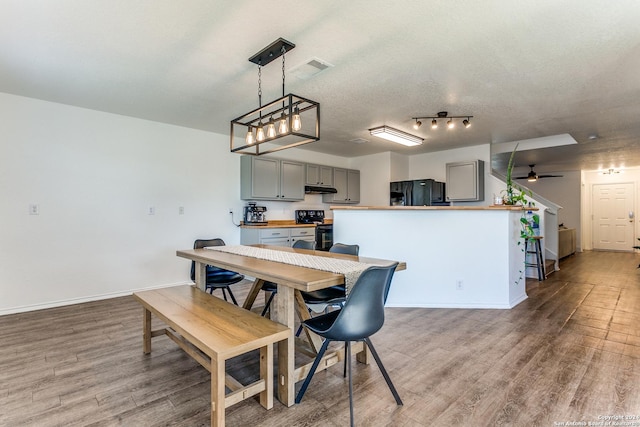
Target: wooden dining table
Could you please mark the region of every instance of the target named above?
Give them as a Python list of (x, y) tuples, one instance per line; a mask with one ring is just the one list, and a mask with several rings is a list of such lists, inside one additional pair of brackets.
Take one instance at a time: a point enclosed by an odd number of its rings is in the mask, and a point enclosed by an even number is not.
[[(220, 251), (205, 249), (177, 250), (177, 256), (195, 261), (195, 283), (200, 289), (205, 290), (206, 266), (208, 265), (230, 270), (255, 278), (255, 280), (243, 306), (247, 309), (251, 308), (264, 282), (269, 281), (277, 284), (277, 293), (271, 305), (271, 319), (288, 327), (291, 332), (290, 338), (278, 343), (278, 383), (277, 398), (287, 406), (293, 406), (295, 397), (295, 383), (305, 378), (310, 368), (311, 362), (296, 368), (295, 363), (296, 340), (294, 340), (295, 317), (297, 313), (301, 321), (310, 317), (300, 291), (308, 292), (345, 283), (345, 276), (341, 274)], [(374, 265), (388, 265), (396, 261), (293, 248), (263, 245), (250, 245), (255, 247), (349, 260)], [(321, 338), (305, 329), (308, 344), (306, 351), (304, 345), (298, 348), (313, 357), (321, 344)], [(344, 359), (344, 353), (337, 350), (326, 354), (320, 369), (325, 369)], [(358, 360), (368, 364), (364, 346), (353, 346), (354, 353), (359, 353)], [(405, 262), (399, 262), (396, 271), (406, 269)]]

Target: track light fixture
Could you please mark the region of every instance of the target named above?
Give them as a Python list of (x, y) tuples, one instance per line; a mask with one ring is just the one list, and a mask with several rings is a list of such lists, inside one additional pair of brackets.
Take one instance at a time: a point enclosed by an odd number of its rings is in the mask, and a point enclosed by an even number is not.
[[(414, 117), (412, 119), (421, 124), (420, 120), (431, 120), (431, 129), (438, 129), (438, 120), (446, 120), (447, 129), (451, 129), (455, 127), (455, 123), (454, 119), (463, 119), (462, 124), (465, 128), (469, 128), (472, 125), (470, 120), (473, 116), (469, 115), (457, 116), (449, 116), (447, 111), (438, 112), (436, 116)], [(418, 126), (414, 125), (414, 129), (418, 129), (419, 125)]]
[[(285, 54), (296, 46), (284, 39), (280, 38), (251, 57), (249, 61), (258, 65), (258, 95), (259, 107), (231, 121), (230, 140), (230, 151), (242, 154), (260, 155), (270, 153), (320, 140), (320, 103), (292, 94), (285, 95)], [(261, 70), (263, 66), (282, 56), (282, 97), (262, 106)], [(243, 135), (245, 139), (235, 138), (239, 133)], [(266, 149), (260, 146), (264, 143), (270, 143)]]

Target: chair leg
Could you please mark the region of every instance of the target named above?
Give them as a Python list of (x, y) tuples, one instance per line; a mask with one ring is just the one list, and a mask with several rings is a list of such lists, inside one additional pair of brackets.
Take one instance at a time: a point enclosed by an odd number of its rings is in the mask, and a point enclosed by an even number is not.
[(346, 378), (347, 374), (347, 364), (349, 357), (349, 356), (347, 353), (347, 347), (345, 344), (345, 356), (343, 370), (343, 378)]
[(225, 301), (228, 301), (226, 293), (224, 286), (223, 288), (220, 288), (223, 294), (223, 297)]
[(346, 343), (345, 341), (346, 353), (346, 358), (348, 369), (349, 394), (350, 416), (350, 426), (353, 427), (354, 425), (353, 397), (352, 371), (351, 360), (351, 344), (348, 340)]
[(263, 318), (269, 309), (272, 301), (275, 295), (275, 292), (272, 292), (269, 298), (266, 303), (261, 315)]
[(313, 363), (311, 368), (304, 381), (302, 386), (297, 395), (295, 401), (296, 404), (300, 403), (301, 400), (305, 393), (312, 378), (316, 371), (320, 361), (326, 351), (329, 344), (331, 340), (325, 339)]
[(229, 293), (230, 296), (233, 302), (237, 307), (238, 305), (238, 304), (234, 295), (230, 288), (231, 287), (228, 287), (226, 288)]
[(364, 341), (370, 350), (376, 362), (396, 401), (397, 405), (404, 405), (400, 398), (398, 393), (395, 388), (389, 376), (372, 344), (370, 338), (365, 338)]

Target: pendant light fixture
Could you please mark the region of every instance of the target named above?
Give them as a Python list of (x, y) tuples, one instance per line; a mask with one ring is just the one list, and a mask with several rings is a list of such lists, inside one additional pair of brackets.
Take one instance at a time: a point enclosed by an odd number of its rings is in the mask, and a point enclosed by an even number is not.
[[(427, 120), (431, 119), (431, 128), (435, 130), (438, 128), (438, 120), (442, 121), (446, 120), (447, 128), (452, 130), (455, 126), (455, 119), (463, 119), (462, 124), (465, 128), (469, 128), (471, 125), (470, 119), (474, 116), (470, 115), (449, 116), (447, 111), (438, 112), (436, 116), (418, 117), (411, 118), (420, 124), (420, 120)], [(414, 128), (416, 128), (414, 124)]]
[[(284, 39), (280, 38), (251, 57), (249, 61), (258, 65), (258, 95), (259, 107), (235, 119), (230, 121), (230, 151), (242, 154), (258, 155), (270, 153), (320, 140), (320, 103), (292, 94), (285, 95), (285, 54), (296, 46)], [(262, 67), (282, 56), (282, 97), (262, 106)], [(243, 139), (236, 138), (236, 135), (243, 135)]]

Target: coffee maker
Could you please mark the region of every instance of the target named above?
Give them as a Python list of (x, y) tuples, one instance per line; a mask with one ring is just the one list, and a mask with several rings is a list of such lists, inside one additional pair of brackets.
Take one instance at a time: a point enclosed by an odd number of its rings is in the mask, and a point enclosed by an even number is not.
[(267, 225), (267, 221), (265, 212), (268, 210), (265, 206), (256, 206), (256, 202), (251, 202), (246, 206), (244, 208), (244, 225)]

